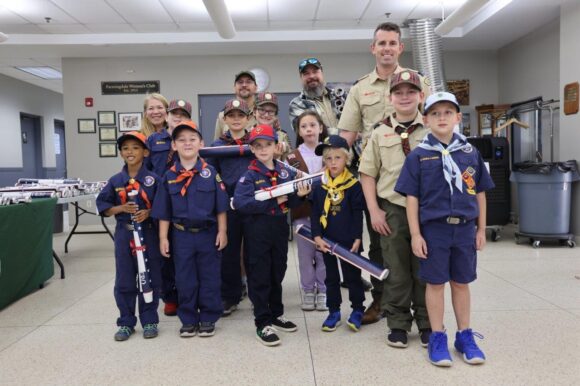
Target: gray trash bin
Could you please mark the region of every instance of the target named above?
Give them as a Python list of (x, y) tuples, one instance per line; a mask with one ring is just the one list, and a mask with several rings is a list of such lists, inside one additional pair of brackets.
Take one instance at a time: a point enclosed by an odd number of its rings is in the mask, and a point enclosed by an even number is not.
[(535, 163), (527, 162), (514, 164), (510, 179), (510, 181), (516, 182), (518, 190), (519, 216), (519, 232), (527, 234), (556, 235), (569, 234), (570, 227), (571, 199), (572, 182), (579, 180), (580, 176), (578, 173), (576, 160), (556, 163)]

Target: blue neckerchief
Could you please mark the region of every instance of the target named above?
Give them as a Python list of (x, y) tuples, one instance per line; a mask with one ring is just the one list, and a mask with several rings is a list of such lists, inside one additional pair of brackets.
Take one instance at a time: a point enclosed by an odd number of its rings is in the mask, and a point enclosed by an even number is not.
[(460, 134), (454, 133), (451, 142), (446, 149), (435, 137), (436, 144), (434, 146), (429, 139), (429, 133), (418, 146), (424, 149), (441, 153), (442, 155), (442, 164), (444, 177), (448, 184), (452, 195), (453, 193), (453, 184), (461, 193), (463, 190), (463, 181), (461, 175), (462, 175), (461, 171), (451, 155), (452, 152), (465, 149), (472, 146), (467, 142), (466, 137)]

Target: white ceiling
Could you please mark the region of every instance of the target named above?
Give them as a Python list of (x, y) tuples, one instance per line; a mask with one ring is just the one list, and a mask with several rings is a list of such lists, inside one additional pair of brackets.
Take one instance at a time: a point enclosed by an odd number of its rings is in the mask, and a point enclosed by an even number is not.
[[(0, 73), (62, 93), (62, 80), (43, 80), (15, 69), (14, 66), (45, 65), (60, 69), (63, 57), (94, 57), (206, 55), (317, 52), (367, 52), (372, 33), (378, 23), (389, 20), (402, 25), (407, 19), (448, 16), (466, 0), (225, 0), (237, 33), (232, 40), (221, 39), (201, 0), (0, 0), (0, 31), (8, 36), (8, 40), (0, 45)], [(476, 17), (462, 31), (457, 29), (444, 39), (444, 49), (449, 50), (495, 50), (529, 33), (559, 16), (559, 6), (567, 0), (494, 0), (501, 5), (509, 3), (495, 14)], [(402, 36), (407, 39), (408, 34), (405, 28)]]

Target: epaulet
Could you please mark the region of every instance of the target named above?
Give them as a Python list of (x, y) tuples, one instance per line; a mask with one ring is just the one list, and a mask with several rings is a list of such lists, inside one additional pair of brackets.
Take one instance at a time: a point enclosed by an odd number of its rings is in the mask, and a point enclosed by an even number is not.
[(387, 124), (387, 120), (388, 118), (385, 119), (380, 121), (376, 123), (372, 126), (372, 130), (376, 129), (377, 128), (383, 124)]
[(370, 74), (367, 74), (363, 76), (358, 79), (357, 78), (357, 82), (356, 80), (353, 85), (357, 84), (360, 81), (370, 76)]

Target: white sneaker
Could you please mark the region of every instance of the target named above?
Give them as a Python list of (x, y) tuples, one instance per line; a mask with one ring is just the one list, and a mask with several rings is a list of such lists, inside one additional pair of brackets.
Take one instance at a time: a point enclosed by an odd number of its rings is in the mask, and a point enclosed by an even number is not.
[(314, 292), (304, 292), (302, 296), (302, 302), (301, 309), (307, 311), (311, 311), (315, 309), (315, 306), (316, 296)]
[(328, 308), (326, 304), (327, 300), (327, 298), (326, 293), (322, 293), (320, 292), (316, 294), (316, 310), (321, 311), (328, 311)]

